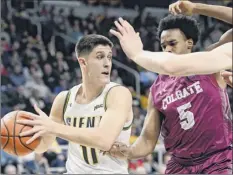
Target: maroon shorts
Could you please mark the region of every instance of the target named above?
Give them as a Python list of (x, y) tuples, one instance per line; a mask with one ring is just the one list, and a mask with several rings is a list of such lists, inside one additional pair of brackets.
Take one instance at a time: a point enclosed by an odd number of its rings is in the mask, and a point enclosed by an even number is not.
[(232, 174), (232, 148), (230, 148), (223, 151), (213, 154), (203, 161), (202, 163), (193, 165), (181, 164), (179, 161), (179, 163), (172, 157), (170, 161), (168, 162), (166, 172), (165, 170), (165, 174)]

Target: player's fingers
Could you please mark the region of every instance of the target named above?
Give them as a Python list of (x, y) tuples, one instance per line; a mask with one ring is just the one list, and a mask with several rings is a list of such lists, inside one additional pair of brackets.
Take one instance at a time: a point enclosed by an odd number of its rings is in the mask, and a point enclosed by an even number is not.
[(176, 4), (173, 6), (173, 10), (172, 10), (174, 14), (175, 15), (179, 14), (178, 7), (177, 9), (178, 4)]
[(37, 132), (37, 133), (33, 135), (34, 136), (30, 138), (26, 143), (26, 144), (30, 144), (31, 143), (42, 135), (43, 132), (41, 131), (39, 132)]
[(135, 31), (133, 27), (128, 21), (124, 20), (122, 19), (124, 18), (119, 18), (120, 23), (124, 26), (128, 33), (132, 33), (130, 32), (135, 33)]
[(171, 11), (172, 5), (173, 4), (169, 5), (169, 9), (168, 9), (170, 13)]
[(129, 30), (127, 25), (126, 27), (125, 20), (122, 20), (124, 19), (120, 17), (118, 20), (119, 20), (119, 24), (121, 25), (124, 30), (124, 32), (127, 32), (128, 34)]
[(170, 6), (170, 10), (169, 10), (171, 14), (175, 15), (174, 8), (174, 4)]
[(33, 125), (31, 126), (38, 125), (41, 123), (39, 121), (35, 120), (28, 120), (22, 119), (24, 120), (18, 120), (16, 121), (18, 124), (29, 125)]
[(23, 111), (19, 111), (19, 115), (23, 117), (23, 118), (30, 119), (36, 119), (37, 117), (38, 116), (30, 112)]
[(180, 0), (174, 7), (175, 12), (178, 14), (182, 13), (182, 11), (180, 7), (182, 2)]
[(169, 12), (173, 14), (174, 3), (173, 5), (172, 3), (169, 7)]
[(47, 115), (35, 104), (34, 103), (34, 108), (36, 112), (40, 115)]
[(126, 29), (117, 21), (114, 22), (114, 23), (117, 28), (121, 34), (122, 35), (124, 35), (126, 33)]
[(224, 77), (224, 81), (230, 86), (233, 87), (233, 77), (231, 76), (227, 77)]
[(230, 76), (232, 76), (233, 74), (233, 72), (226, 71), (222, 71), (224, 72), (221, 72), (221, 76), (225, 77)]
[(118, 32), (112, 29), (110, 29), (110, 33), (115, 36), (116, 36), (120, 41), (122, 37), (121, 33)]
[(118, 148), (120, 152), (125, 152), (129, 149), (127, 145), (122, 145)]
[(37, 132), (38, 132), (42, 129), (38, 128), (31, 128), (31, 129), (20, 133), (19, 136), (21, 137), (26, 136), (30, 136)]

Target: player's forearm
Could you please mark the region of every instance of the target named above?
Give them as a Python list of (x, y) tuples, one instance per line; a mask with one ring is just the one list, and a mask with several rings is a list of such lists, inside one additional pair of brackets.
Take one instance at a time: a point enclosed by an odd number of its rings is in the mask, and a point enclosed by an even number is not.
[(159, 52), (155, 52), (143, 51), (142, 53), (137, 56), (133, 59), (136, 63), (148, 70), (154, 72), (156, 72), (162, 74), (176, 76), (187, 76), (195, 74), (210, 74), (220, 72), (221, 70), (232, 69), (232, 59), (225, 55), (221, 53), (215, 52), (198, 52), (189, 54), (177, 55), (169, 53)]
[(81, 145), (91, 147), (96, 148), (103, 151), (107, 151), (111, 148), (112, 142), (111, 144), (107, 136), (104, 133), (106, 132), (102, 132), (100, 128), (77, 128), (75, 127), (58, 124), (54, 129), (54, 131), (53, 131), (56, 136), (66, 140), (69, 141), (74, 142)]
[(40, 143), (36, 148), (34, 151), (39, 154), (39, 153), (43, 153), (47, 151), (53, 143), (55, 141), (56, 137), (55, 135), (50, 135), (46, 136), (43, 136), (41, 139)]
[(152, 153), (153, 153), (155, 146), (155, 145), (154, 141), (146, 140), (147, 139), (142, 136), (139, 136), (139, 137), (135, 142), (134, 144), (130, 146), (131, 151), (130, 152), (129, 157), (128, 155), (128, 159), (137, 159), (142, 158)]
[(222, 53), (216, 52), (198, 52), (196, 53), (187, 54), (178, 56), (176, 56), (172, 59), (168, 59), (166, 63), (165, 64), (167, 65), (167, 69), (171, 69), (172, 75), (179, 76), (199, 75), (210, 74), (216, 73), (227, 69), (232, 69), (232, 59), (230, 58), (226, 55)]
[(131, 58), (135, 63), (136, 63), (146, 69), (150, 71), (155, 72), (161, 74), (171, 74), (170, 70), (166, 70), (166, 64), (165, 66), (166, 59), (173, 56), (173, 54), (165, 52), (157, 52), (143, 51), (136, 56), (137, 57)]
[(212, 17), (226, 22), (232, 24), (232, 8), (226, 7), (225, 6), (211, 5), (199, 3), (196, 3), (195, 6), (193, 13), (200, 14), (206, 16)]

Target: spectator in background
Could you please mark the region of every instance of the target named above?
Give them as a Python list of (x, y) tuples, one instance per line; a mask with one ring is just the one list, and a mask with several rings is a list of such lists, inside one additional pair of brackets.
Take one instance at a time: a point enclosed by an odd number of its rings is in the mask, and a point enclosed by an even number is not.
[(146, 174), (152, 174), (156, 173), (156, 169), (154, 164), (153, 155), (152, 154), (148, 155), (146, 158), (145, 156), (144, 163), (144, 167), (146, 171)]
[(146, 71), (144, 68), (141, 72), (140, 70), (140, 80), (144, 87), (147, 87), (151, 85), (157, 77), (157, 74), (149, 71)]
[(141, 106), (143, 110), (147, 110), (148, 100), (148, 98), (150, 90), (149, 88), (145, 88), (145, 93), (141, 94), (140, 101)]
[(59, 81), (59, 85), (55, 87), (53, 92), (54, 94), (58, 94), (62, 91), (64, 91), (68, 89), (68, 84), (66, 79), (60, 79)]
[(15, 65), (14, 70), (14, 72), (9, 75), (11, 76), (9, 76), (11, 81), (13, 84), (13, 85), (17, 87), (25, 84), (26, 83), (26, 79), (24, 75), (22, 70), (22, 66), (20, 64), (16, 64), (18, 65)]
[(36, 173), (43, 174), (50, 174), (48, 160), (42, 155), (44, 154), (36, 154), (35, 157), (36, 166), (38, 170), (38, 172)]
[(48, 86), (51, 91), (54, 91), (54, 89), (58, 83), (59, 75), (56, 71), (54, 71), (49, 63), (46, 63), (43, 68), (44, 76), (43, 74), (43, 79), (44, 83)]
[(6, 175), (11, 174), (17, 174), (17, 169), (14, 165), (10, 164), (6, 165), (6, 166), (4, 170), (4, 174), (8, 174)]
[(113, 69), (111, 75), (110, 79), (112, 83), (113, 82), (123, 85), (121, 84), (123, 84), (122, 80), (118, 75), (118, 71), (115, 69)]
[(51, 167), (65, 167), (65, 157), (63, 153), (59, 153), (57, 156), (57, 158), (51, 162)]

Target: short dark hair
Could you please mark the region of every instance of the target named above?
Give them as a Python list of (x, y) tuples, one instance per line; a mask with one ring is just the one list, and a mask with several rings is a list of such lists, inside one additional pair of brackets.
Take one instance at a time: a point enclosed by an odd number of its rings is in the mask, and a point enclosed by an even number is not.
[(86, 54), (88, 54), (98, 45), (106, 45), (104, 46), (108, 45), (112, 48), (113, 47), (113, 43), (106, 37), (101, 35), (93, 34), (89, 34), (91, 35), (87, 35), (81, 38), (77, 44), (76, 43), (75, 50), (77, 56), (78, 56)]
[(157, 33), (160, 39), (161, 35), (161, 33), (165, 30), (174, 29), (178, 28), (179, 29), (183, 32), (187, 39), (192, 39), (194, 43), (194, 45), (197, 43), (200, 32), (197, 21), (192, 17), (188, 16), (185, 16), (180, 14), (178, 15), (169, 15), (161, 20), (159, 24)]

